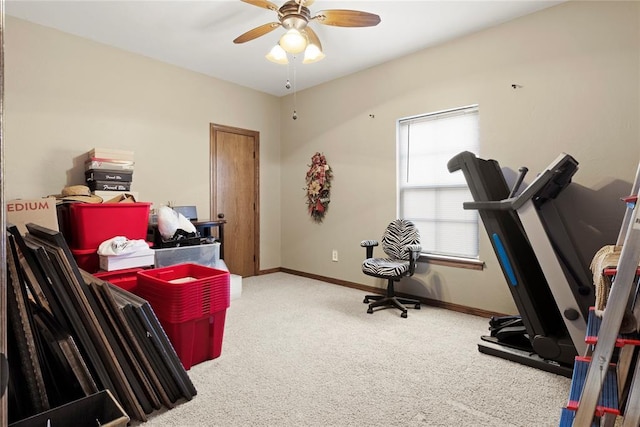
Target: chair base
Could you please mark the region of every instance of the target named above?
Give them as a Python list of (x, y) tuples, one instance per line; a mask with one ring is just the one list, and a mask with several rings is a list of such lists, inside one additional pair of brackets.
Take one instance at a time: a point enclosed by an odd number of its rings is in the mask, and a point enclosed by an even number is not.
[(362, 303), (368, 304), (370, 299), (375, 302), (369, 304), (369, 307), (366, 313), (373, 314), (373, 308), (380, 307), (387, 308), (394, 307), (402, 311), (401, 316), (403, 318), (407, 318), (407, 309), (403, 304), (413, 304), (415, 309), (421, 309), (420, 301), (414, 299), (395, 297), (397, 296), (377, 295), (366, 295)]

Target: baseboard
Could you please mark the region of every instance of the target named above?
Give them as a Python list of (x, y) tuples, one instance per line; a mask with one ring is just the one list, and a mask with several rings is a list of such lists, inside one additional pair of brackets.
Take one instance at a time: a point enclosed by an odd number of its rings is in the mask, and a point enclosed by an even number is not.
[[(261, 270), (258, 275), (281, 272), (322, 281), (363, 291), (374, 294), (384, 294), (384, 289), (380, 288), (319, 275), (299, 271), (281, 267), (265, 270)], [(499, 313), (466, 306), (408, 294), (398, 293), (398, 296), (409, 298), (417, 299), (426, 305), (442, 308), (449, 310), (477, 316), (485, 318), (489, 318), (495, 316), (504, 316), (504, 313)]]
[(280, 268), (271, 268), (273, 269), (261, 270), (258, 272), (258, 276), (259, 275), (269, 274), (284, 271)]

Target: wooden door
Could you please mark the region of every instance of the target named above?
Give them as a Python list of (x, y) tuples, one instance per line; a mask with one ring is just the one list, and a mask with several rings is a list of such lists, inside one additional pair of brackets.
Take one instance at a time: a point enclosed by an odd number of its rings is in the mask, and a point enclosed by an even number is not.
[(231, 273), (246, 277), (258, 274), (259, 256), (259, 132), (214, 124), (211, 124), (210, 136), (211, 194), (211, 218), (219, 218), (222, 214), (227, 222), (224, 226), (224, 260)]

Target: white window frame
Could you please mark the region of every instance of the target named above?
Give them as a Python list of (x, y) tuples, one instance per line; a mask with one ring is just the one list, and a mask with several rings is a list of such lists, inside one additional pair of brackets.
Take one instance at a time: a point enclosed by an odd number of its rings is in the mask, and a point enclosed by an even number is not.
[[(443, 155), (447, 157), (437, 159), (438, 174), (449, 174), (446, 163), (452, 157), (462, 151), (479, 152), (479, 106), (476, 104), (398, 119), (397, 124), (397, 217), (411, 220), (418, 226), (422, 239), (423, 255), (428, 261), (439, 260), (450, 266), (458, 262), (463, 264), (482, 265), (479, 259), (479, 217), (476, 211), (464, 211), (461, 202), (474, 200), (462, 173), (430, 178), (424, 177), (418, 179), (416, 172), (410, 173), (408, 168), (416, 166), (416, 161), (410, 162), (407, 158), (410, 154), (410, 147), (416, 147), (416, 142), (410, 140), (411, 125), (433, 123), (440, 119), (474, 115), (476, 129), (472, 128), (467, 137), (475, 139), (457, 146), (450, 146), (433, 140), (425, 143), (436, 144), (437, 148), (429, 149), (433, 154), (445, 147)], [(411, 206), (410, 200), (417, 202), (423, 196), (407, 200), (404, 195), (409, 192), (419, 195), (421, 190), (426, 190), (423, 197), (432, 197), (431, 213), (421, 217), (417, 215), (415, 207), (409, 215), (402, 207)], [(438, 202), (444, 199), (455, 200), (455, 203)], [(467, 232), (472, 240), (464, 242)], [(434, 230), (438, 226), (437, 233), (427, 232)], [(455, 230), (465, 229), (461, 234)], [(448, 240), (448, 233), (453, 237)]]

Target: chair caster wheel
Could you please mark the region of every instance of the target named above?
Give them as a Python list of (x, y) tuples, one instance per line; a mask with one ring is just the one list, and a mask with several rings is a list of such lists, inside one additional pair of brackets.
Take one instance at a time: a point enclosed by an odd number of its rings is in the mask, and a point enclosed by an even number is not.
[(373, 311), (372, 307), (369, 307), (367, 311), (368, 314), (372, 314), (373, 312)]
[(407, 318), (407, 312), (405, 311), (406, 312), (402, 312), (401, 315), (402, 318)]
[(415, 304), (415, 307), (413, 307), (417, 310), (418, 310), (422, 307), (421, 306), (420, 304)]
[(369, 299), (365, 297), (363, 301), (363, 303), (367, 304), (369, 303)]

